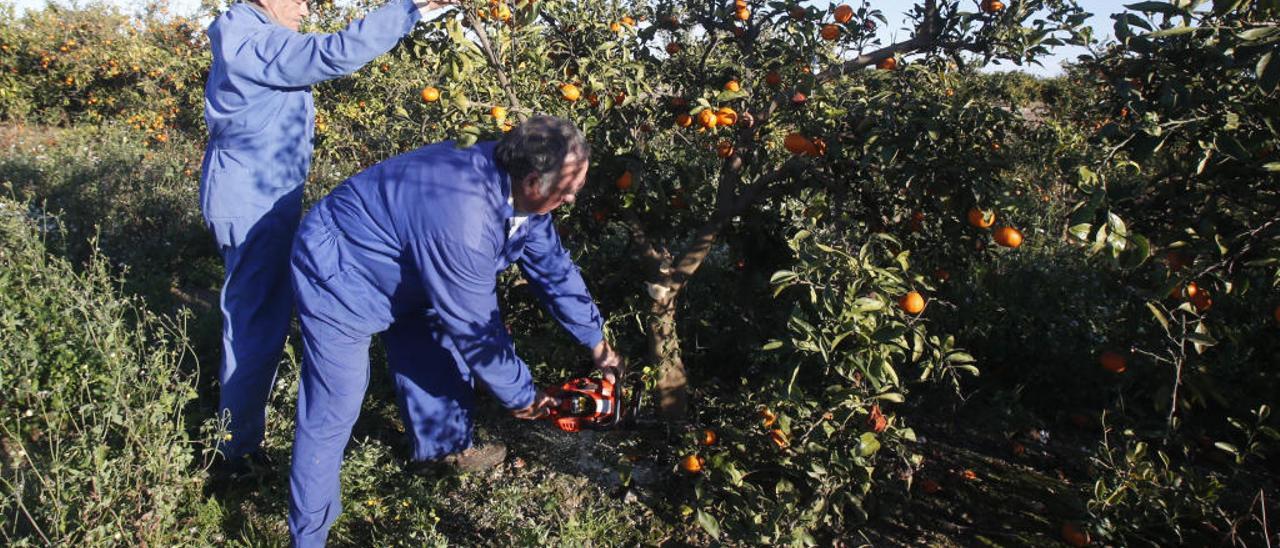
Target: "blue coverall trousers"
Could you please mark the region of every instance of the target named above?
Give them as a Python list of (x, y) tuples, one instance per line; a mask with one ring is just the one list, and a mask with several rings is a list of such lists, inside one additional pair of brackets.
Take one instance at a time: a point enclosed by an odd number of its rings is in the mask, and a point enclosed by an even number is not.
[[(339, 471), (352, 428), (359, 415), (369, 380), (371, 334), (351, 334), (351, 329), (338, 326), (333, 314), (334, 301), (325, 286), (294, 270), (303, 340), (303, 357), (298, 404), (298, 423), (295, 436), (290, 479), (292, 503), (288, 522), (297, 546), (323, 546), (329, 529), (341, 510)], [(381, 336), (394, 382), (402, 420), (411, 441), (413, 460), (430, 460), (460, 451), (471, 445), (471, 423), (475, 397), (471, 374), (445, 336), (432, 326), (430, 311), (398, 319)], [(343, 265), (350, 243), (322, 225), (323, 215), (311, 215), (306, 222), (299, 239), (297, 252), (323, 264)], [(334, 278), (352, 274), (344, 271)]]
[(288, 196), (260, 218), (208, 219), (225, 266), (225, 276), (219, 302), (223, 328), (222, 348), (223, 358), (219, 373), (220, 386), (219, 409), (224, 416), (229, 413), (232, 438), (223, 443), (222, 450), (230, 459), (258, 450), (264, 437), (266, 405), (288, 332), (294, 302), (289, 273), (289, 253), (300, 215), (300, 197)]

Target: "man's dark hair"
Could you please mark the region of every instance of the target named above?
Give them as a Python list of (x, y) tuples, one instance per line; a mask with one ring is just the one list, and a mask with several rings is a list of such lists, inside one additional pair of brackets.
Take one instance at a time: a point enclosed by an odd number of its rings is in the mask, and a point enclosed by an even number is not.
[(499, 165), (508, 172), (514, 184), (535, 173), (539, 178), (538, 191), (544, 195), (550, 192), (567, 157), (573, 155), (587, 160), (590, 155), (590, 146), (576, 126), (571, 121), (549, 116), (534, 116), (506, 133), (495, 147), (495, 158)]

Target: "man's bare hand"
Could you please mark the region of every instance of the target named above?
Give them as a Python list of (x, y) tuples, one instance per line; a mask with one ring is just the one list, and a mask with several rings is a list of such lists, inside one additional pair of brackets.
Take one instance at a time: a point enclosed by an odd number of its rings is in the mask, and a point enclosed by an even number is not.
[(596, 369), (601, 371), (605, 378), (612, 383), (618, 382), (618, 377), (621, 372), (622, 360), (621, 356), (611, 348), (607, 341), (603, 340), (592, 349), (592, 358)]
[(534, 400), (530, 405), (522, 409), (512, 411), (511, 415), (516, 418), (526, 420), (533, 420), (545, 417), (559, 403), (557, 399), (548, 395), (545, 390), (540, 388), (536, 392)]

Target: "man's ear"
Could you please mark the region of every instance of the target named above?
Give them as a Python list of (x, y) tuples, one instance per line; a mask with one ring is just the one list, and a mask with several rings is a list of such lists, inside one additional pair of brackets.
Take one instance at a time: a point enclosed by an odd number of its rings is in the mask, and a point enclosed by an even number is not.
[(540, 182), (540, 178), (537, 173), (528, 173), (519, 183), (520, 186), (528, 191), (529, 194), (537, 196), (541, 196), (541, 192), (538, 192), (538, 187)]

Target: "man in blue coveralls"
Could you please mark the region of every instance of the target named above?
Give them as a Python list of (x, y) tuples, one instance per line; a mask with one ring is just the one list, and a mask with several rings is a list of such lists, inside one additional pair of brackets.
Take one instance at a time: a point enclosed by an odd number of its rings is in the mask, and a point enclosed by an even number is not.
[(220, 413), (230, 415), (230, 438), (221, 448), (230, 471), (244, 470), (248, 460), (259, 460), (259, 449), (264, 435), (266, 403), (289, 326), (293, 305), (288, 272), (288, 253), (300, 218), (303, 186), (311, 164), (314, 112), (310, 85), (349, 74), (396, 45), (422, 17), (423, 11), (444, 5), (433, 0), (394, 0), (334, 34), (300, 34), (297, 29), (308, 12), (307, 0), (258, 0), (236, 3), (207, 29), (213, 56), (205, 94), (205, 116), (210, 134), (202, 168), (200, 203), (206, 224), (213, 234), (226, 267), (220, 302), (223, 321), (222, 361), (220, 365)]
[(516, 354), (500, 313), (496, 290), (497, 275), (515, 262), (552, 316), (582, 345), (590, 349), (596, 367), (612, 377), (620, 360), (604, 339), (602, 318), (568, 252), (561, 245), (550, 212), (561, 204), (572, 203), (585, 182), (590, 149), (579, 131), (566, 120), (536, 116), (506, 134), (502, 140), (459, 149), (452, 141), (426, 146), (383, 162), (349, 179), (316, 204), (301, 224), (292, 253), (292, 274), (303, 338), (303, 356), (292, 467), (289, 524), (296, 546), (321, 546), (340, 509), (339, 468), (368, 383), (370, 337), (381, 332), (405, 424), (412, 439), (414, 461), (446, 461), (466, 470), (497, 465), (506, 454), (500, 444), (471, 448), (473, 384), (479, 382), (518, 418), (536, 418), (555, 401), (533, 385), (527, 366)]

